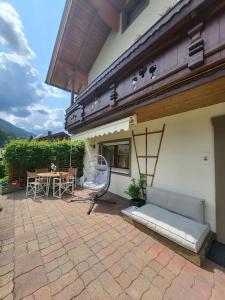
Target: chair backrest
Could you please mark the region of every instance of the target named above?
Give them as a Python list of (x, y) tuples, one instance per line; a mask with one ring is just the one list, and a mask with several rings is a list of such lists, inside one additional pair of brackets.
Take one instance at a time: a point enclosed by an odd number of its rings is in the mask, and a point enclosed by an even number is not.
[(60, 177), (61, 181), (64, 181), (62, 182), (68, 181), (68, 179), (71, 175), (67, 172), (68, 173), (63, 172), (65, 173), (59, 172)]
[(68, 169), (68, 173), (70, 176), (74, 176), (74, 178), (77, 174), (77, 168), (70, 168)]
[(38, 173), (47, 173), (49, 171), (48, 168), (43, 168), (41, 169), (35, 169), (35, 172)]
[(173, 192), (156, 188), (151, 187), (147, 187), (146, 192), (147, 190), (147, 198), (146, 203), (153, 204), (170, 211), (181, 215), (196, 221), (203, 224), (205, 223), (205, 201), (202, 199)]
[(35, 172), (27, 171), (27, 178), (35, 178), (36, 177), (36, 173)]

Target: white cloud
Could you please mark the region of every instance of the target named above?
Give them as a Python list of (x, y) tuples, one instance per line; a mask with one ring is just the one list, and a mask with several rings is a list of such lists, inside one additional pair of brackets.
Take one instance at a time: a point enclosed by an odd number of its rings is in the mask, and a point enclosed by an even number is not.
[(13, 6), (5, 2), (0, 2), (0, 44), (7, 48), (4, 52), (0, 52), (0, 116), (18, 126), (32, 132), (36, 131), (40, 132), (48, 129), (53, 130), (62, 130), (64, 114), (62, 109), (51, 109), (43, 105), (45, 99), (50, 97), (55, 98), (65, 98), (65, 93), (53, 87), (48, 86), (41, 81), (39, 71), (33, 67), (31, 62), (35, 55), (34, 51), (30, 47), (23, 31), (23, 26), (19, 16)]
[(0, 43), (6, 46), (19, 55), (25, 56), (29, 59), (31, 59), (35, 57), (35, 55), (31, 48), (29, 47), (28, 42), (23, 32), (23, 26), (19, 16), (15, 9), (10, 4), (5, 2), (1, 2), (0, 5)]
[(50, 130), (55, 131), (53, 132), (61, 131), (63, 128), (64, 117), (64, 113), (63, 109), (51, 109), (41, 105), (35, 105), (28, 108), (28, 110), (29, 114), (24, 116), (23, 118), (14, 114), (7, 114), (3, 112), (0, 112), (0, 118), (2, 118), (17, 126), (26, 130), (32, 133), (44, 133)]

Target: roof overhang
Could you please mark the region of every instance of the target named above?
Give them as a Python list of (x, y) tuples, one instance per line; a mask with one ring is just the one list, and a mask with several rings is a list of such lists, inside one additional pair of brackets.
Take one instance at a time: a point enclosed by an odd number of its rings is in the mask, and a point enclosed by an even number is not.
[(52, 57), (51, 60), (47, 76), (46, 83), (65, 90), (70, 91), (79, 92), (88, 85), (88, 74), (111, 30), (119, 31), (120, 13), (125, 0), (67, 0), (64, 10)]

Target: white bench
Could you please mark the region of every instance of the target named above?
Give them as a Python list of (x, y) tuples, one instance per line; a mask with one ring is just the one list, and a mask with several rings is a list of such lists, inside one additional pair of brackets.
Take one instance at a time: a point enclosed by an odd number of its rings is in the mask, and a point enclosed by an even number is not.
[(164, 190), (149, 187), (147, 190), (147, 197), (146, 204), (140, 208), (132, 207), (122, 210), (122, 214), (142, 225), (154, 232), (185, 248), (194, 253), (198, 253), (202, 247), (203, 244), (210, 232), (210, 228), (208, 224), (205, 224), (205, 202), (204, 200), (184, 195)]

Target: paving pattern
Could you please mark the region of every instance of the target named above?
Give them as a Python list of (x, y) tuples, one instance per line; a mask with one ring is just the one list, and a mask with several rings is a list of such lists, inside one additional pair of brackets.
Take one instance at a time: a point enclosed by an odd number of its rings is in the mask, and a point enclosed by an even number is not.
[(44, 199), (33, 200), (26, 199), (23, 192), (6, 195), (2, 201), (4, 209), (0, 214), (0, 239), (1, 243), (0, 264), (0, 299), (9, 300), (14, 299), (35, 300), (100, 299), (141, 299), (146, 300), (163, 299), (180, 300), (217, 299), (225, 300), (225, 270), (207, 260), (205, 267), (200, 269), (120, 218), (119, 212), (127, 203), (117, 198), (117, 205), (97, 205), (90, 216), (86, 215), (89, 204), (85, 201), (78, 201), (71, 203), (62, 200)]

